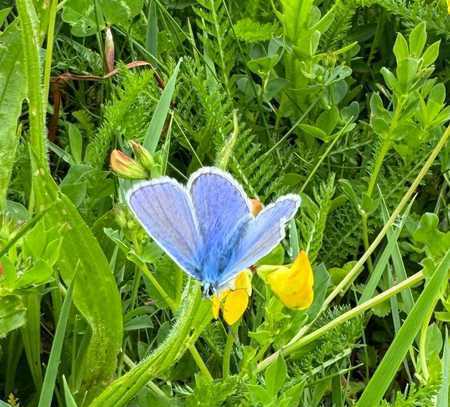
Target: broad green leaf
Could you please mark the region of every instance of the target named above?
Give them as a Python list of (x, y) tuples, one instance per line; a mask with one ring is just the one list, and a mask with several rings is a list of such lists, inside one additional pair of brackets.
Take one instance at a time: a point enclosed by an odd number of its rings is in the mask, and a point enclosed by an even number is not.
[(65, 402), (67, 407), (77, 407), (76, 401), (75, 400), (71, 392), (68, 384), (67, 383), (65, 376), (63, 375), (64, 394), (65, 398)]
[(396, 40), (394, 44), (393, 51), (398, 63), (400, 61), (409, 57), (409, 49), (408, 44), (404, 36), (400, 33), (398, 33)]
[(68, 127), (68, 133), (69, 137), (70, 149), (74, 162), (78, 164), (82, 162), (82, 136), (79, 128), (75, 125), (69, 122)]
[(103, 387), (105, 382), (111, 379), (116, 367), (118, 353), (122, 344), (123, 325), (122, 320), (122, 309), (118, 290), (107, 260), (97, 241), (72, 203), (66, 196), (53, 190), (57, 186), (51, 186), (47, 182), (44, 187), (48, 192), (48, 196), (57, 202), (56, 207), (45, 218), (46, 223), (50, 225), (63, 225), (61, 233), (64, 238), (61, 247), (60, 259), (58, 263), (63, 278), (69, 286), (75, 277), (73, 293), (73, 303), (89, 324), (91, 331), (91, 336), (83, 356), (78, 362), (75, 374), (84, 384), (85, 390), (89, 389), (94, 393)]
[(398, 80), (400, 84), (402, 93), (407, 93), (410, 89), (410, 87), (416, 78), (417, 73), (419, 65), (419, 60), (412, 58), (406, 58), (398, 63), (396, 71)]
[(323, 131), (323, 130), (318, 127), (306, 124), (300, 124), (298, 127), (302, 130), (307, 134), (313, 137), (326, 142), (329, 140), (329, 135)]
[[(122, 343), (123, 330), (121, 301), (115, 280), (106, 258), (93, 234), (70, 200), (60, 192), (50, 174), (46, 146), (45, 115), (43, 105), (41, 75), (40, 70), (39, 37), (36, 27), (36, 16), (32, 0), (17, 0), (17, 6), (21, 22), (24, 53), (24, 63), (28, 79), (28, 93), (29, 111), (35, 114), (29, 114), (30, 134), (30, 152), (33, 171), (33, 198), (36, 208), (40, 211), (47, 209), (44, 220), (48, 228), (57, 227), (63, 238), (58, 265), (63, 279), (69, 286), (76, 275), (73, 291), (73, 302), (90, 327), (90, 336), (83, 344), (82, 352), (72, 373), (75, 377), (74, 382), (81, 383), (81, 394), (88, 390), (87, 400), (104, 387), (112, 377), (116, 369), (117, 359)], [(38, 315), (38, 329), (40, 328)]]
[(312, 304), (307, 311), (308, 315), (311, 321), (317, 316), (322, 306), (326, 296), (328, 288), (330, 284), (331, 278), (324, 264), (320, 264), (320, 265), (314, 268), (314, 287), (313, 285), (314, 293), (314, 299)]
[(439, 219), (437, 215), (433, 213), (424, 213), (422, 216), (416, 230), (414, 231), (413, 236), (414, 240), (421, 243), (425, 246), (426, 251), (429, 256), (434, 259), (439, 258), (445, 254), (450, 248), (450, 232), (441, 232), (438, 227), (439, 225)]
[(150, 53), (153, 57), (157, 58), (158, 54), (158, 36), (159, 32), (158, 19), (157, 7), (156, 0), (151, 0), (148, 9), (148, 19), (146, 37), (146, 48)]
[(409, 44), (411, 55), (415, 57), (420, 57), (424, 48), (427, 39), (426, 26), (425, 22), (422, 22), (415, 27), (411, 32), (409, 36)]
[(436, 41), (426, 49), (422, 57), (422, 59), (424, 67), (426, 67), (434, 63), (438, 57), (439, 55), (440, 41)]
[(26, 309), (24, 304), (20, 296), (14, 295), (9, 295), (0, 297), (0, 338), (5, 336), (7, 333), (24, 325), (26, 321), (25, 317), (26, 313)]
[(4, 22), (7, 16), (8, 16), (12, 9), (11, 7), (7, 7), (0, 10), (0, 26), (3, 25)]
[(266, 388), (272, 397), (276, 397), (277, 393), (281, 390), (287, 378), (287, 367), (284, 359), (280, 354), (275, 362), (268, 367), (265, 373), (265, 382)]
[[(82, 37), (92, 35), (101, 30), (107, 25), (118, 24), (127, 28), (131, 24), (132, 18), (138, 14), (142, 10), (143, 4), (143, 0), (100, 0), (96, 1), (86, 0), (69, 0), (64, 3), (62, 17), (64, 21), (71, 25), (71, 31), (73, 35)], [(98, 7), (96, 11), (95, 8), (97, 3)]]
[(17, 121), (22, 109), (22, 102), (26, 94), (26, 81), (22, 63), (22, 49), (21, 36), (17, 24), (12, 24), (7, 30), (0, 35), (0, 141), (0, 210), (4, 210), (6, 205), (6, 196), (12, 168), (14, 163), (16, 148), (18, 142), (17, 125)]

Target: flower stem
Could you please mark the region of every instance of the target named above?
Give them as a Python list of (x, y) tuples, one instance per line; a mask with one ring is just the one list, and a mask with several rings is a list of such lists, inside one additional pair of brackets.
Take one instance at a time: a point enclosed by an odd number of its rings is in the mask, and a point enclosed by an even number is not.
[(433, 315), (434, 309), (431, 309), (425, 319), (422, 326), (420, 335), (419, 344), (420, 365), (421, 367), (423, 377), (427, 382), (429, 378), (429, 371), (427, 363), (426, 347), (428, 330), (429, 323)]
[(130, 400), (134, 398), (141, 388), (154, 378), (157, 377), (180, 359), (191, 343), (194, 343), (201, 331), (195, 327), (211, 315), (210, 304), (202, 300), (202, 296), (199, 284), (193, 280), (189, 280), (184, 292), (180, 307), (177, 321), (165, 341), (152, 353), (124, 375), (112, 382), (90, 405), (90, 407), (120, 407), (126, 405)]
[[(143, 274), (157, 290), (159, 294), (167, 304), (170, 308), (173, 313), (175, 313), (178, 307), (174, 300), (170, 297), (164, 289), (159, 283), (155, 277), (150, 271), (145, 264), (139, 264), (138, 266)], [(206, 378), (212, 381), (213, 378), (201, 356), (195, 346), (195, 344), (190, 344), (187, 346), (192, 356), (200, 371), (204, 374)]]
[(228, 332), (225, 346), (224, 350), (223, 361), (223, 378), (227, 378), (229, 376), (230, 372), (230, 364), (231, 354), (234, 342), (235, 335), (237, 335), (238, 330), (239, 326), (239, 322), (238, 321), (235, 325), (231, 326)]

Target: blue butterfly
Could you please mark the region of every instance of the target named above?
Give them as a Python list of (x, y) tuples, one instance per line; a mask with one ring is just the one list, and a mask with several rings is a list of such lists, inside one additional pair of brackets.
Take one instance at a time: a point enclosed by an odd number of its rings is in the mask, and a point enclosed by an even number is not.
[(185, 187), (172, 178), (166, 177), (139, 183), (127, 193), (127, 202), (132, 211), (147, 232), (164, 251), (189, 275), (200, 281), (203, 285), (205, 293), (210, 294), (219, 290), (243, 270), (251, 266), (274, 249), (285, 238), (285, 224), (295, 216), (300, 204), (300, 197), (296, 195), (285, 195), (266, 207), (254, 217), (250, 209), (250, 202), (242, 187), (231, 175), (216, 168), (205, 167), (193, 173)]

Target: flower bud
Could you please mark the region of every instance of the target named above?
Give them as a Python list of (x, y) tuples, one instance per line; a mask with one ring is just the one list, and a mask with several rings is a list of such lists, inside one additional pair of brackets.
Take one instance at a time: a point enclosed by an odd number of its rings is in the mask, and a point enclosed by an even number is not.
[(148, 172), (151, 172), (155, 165), (155, 161), (151, 153), (144, 147), (140, 144), (132, 140), (131, 139), (130, 144), (130, 145), (135, 155), (136, 159), (140, 165), (145, 168)]
[(145, 179), (149, 177), (148, 173), (143, 166), (119, 150), (116, 149), (112, 151), (110, 158), (110, 166), (113, 171), (118, 175), (123, 178), (132, 179)]
[(115, 54), (114, 41), (111, 29), (110, 27), (106, 27), (105, 34), (105, 60), (107, 71), (108, 74), (114, 70), (115, 60)]
[(250, 203), (251, 213), (255, 216), (263, 209), (263, 205), (262, 204), (258, 199), (254, 198), (252, 199), (250, 199)]

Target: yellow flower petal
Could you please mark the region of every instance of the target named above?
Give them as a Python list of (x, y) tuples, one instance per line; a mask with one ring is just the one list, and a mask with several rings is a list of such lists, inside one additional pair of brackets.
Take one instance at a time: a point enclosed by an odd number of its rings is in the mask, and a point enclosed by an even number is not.
[(252, 292), (252, 287), (251, 283), (252, 279), (252, 272), (247, 269), (243, 271), (239, 273), (239, 274), (236, 278), (234, 284), (234, 289), (237, 290), (242, 289), (246, 290), (248, 296), (251, 296)]
[(288, 308), (297, 309), (306, 309), (313, 303), (313, 288), (314, 278), (312, 269), (306, 252), (301, 251), (292, 265), (289, 269), (283, 267), (271, 273), (267, 277), (267, 281), (272, 290)]
[(231, 292), (228, 289), (216, 294), (215, 293), (212, 297), (211, 296), (213, 317), (216, 319), (219, 317), (219, 312), (222, 304), (227, 295)]
[(212, 311), (214, 319), (218, 319), (219, 315), (220, 307), (220, 302), (219, 298), (215, 295), (214, 294), (211, 298), (212, 304)]
[(251, 283), (252, 277), (252, 272), (247, 269), (238, 274), (238, 276), (230, 283), (225, 286), (222, 291), (218, 292), (211, 297), (212, 305), (212, 310), (214, 318), (217, 319), (222, 308), (222, 313), (225, 320), (229, 325), (232, 325), (240, 319), (248, 306), (249, 302), (249, 297), (252, 291)]
[(239, 290), (230, 291), (224, 300), (222, 309), (224, 318), (228, 325), (232, 325), (238, 321), (242, 316), (247, 308), (249, 303), (249, 297), (245, 289), (237, 289)]

